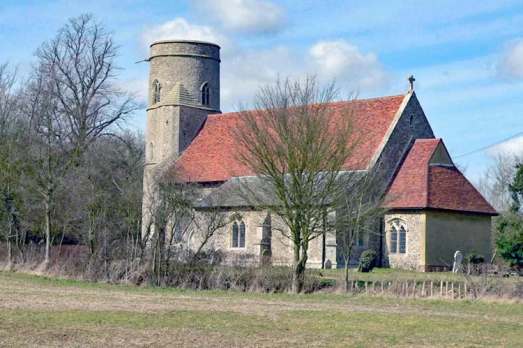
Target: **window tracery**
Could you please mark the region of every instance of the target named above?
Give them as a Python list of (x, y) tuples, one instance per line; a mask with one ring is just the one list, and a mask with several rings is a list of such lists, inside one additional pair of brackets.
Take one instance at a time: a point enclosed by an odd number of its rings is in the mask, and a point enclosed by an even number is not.
[(390, 227), (389, 231), (390, 235), (390, 254), (405, 254), (407, 247), (407, 230), (405, 226), (405, 222), (400, 219), (394, 219), (389, 221)]

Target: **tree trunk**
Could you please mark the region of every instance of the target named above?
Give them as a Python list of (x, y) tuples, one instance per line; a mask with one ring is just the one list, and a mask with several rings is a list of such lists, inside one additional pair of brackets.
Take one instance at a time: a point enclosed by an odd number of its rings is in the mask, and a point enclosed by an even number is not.
[(51, 237), (50, 224), (51, 226), (51, 212), (52, 194), (53, 193), (49, 192), (45, 200), (45, 255), (43, 265), (44, 270), (49, 266), (50, 260)]
[(345, 271), (344, 269), (345, 277), (345, 292), (348, 292), (349, 290), (349, 262), (350, 258), (348, 258), (344, 260), (345, 262)]
[[(308, 258), (307, 253), (308, 249), (306, 244), (302, 244), (301, 248), (295, 246), (294, 255), (293, 279), (292, 282), (292, 293), (299, 294), (303, 289), (304, 284), (305, 280), (305, 273), (307, 258)], [(300, 250), (301, 252), (301, 258), (300, 255)]]

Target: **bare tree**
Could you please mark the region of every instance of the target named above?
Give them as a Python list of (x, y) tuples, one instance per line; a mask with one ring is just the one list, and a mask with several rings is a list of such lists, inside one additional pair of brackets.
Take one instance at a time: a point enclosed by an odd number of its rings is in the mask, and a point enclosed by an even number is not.
[(282, 230), (283, 237), (289, 238), (293, 246), (293, 279), (292, 292), (299, 293), (303, 288), (309, 244), (314, 239), (324, 234), (326, 229), (325, 218), (329, 206), (336, 205), (334, 200), (343, 188), (340, 172), (356, 144), (353, 130), (351, 110), (339, 110), (335, 112), (328, 104), (337, 98), (337, 91), (333, 84), (326, 87), (320, 87), (314, 77), (308, 77), (303, 81), (277, 81), (275, 85), (263, 87), (255, 97), (253, 111), (244, 111), (243, 116), (243, 131), (240, 139), (242, 151), (239, 156), (241, 161), (256, 174), (261, 182), (261, 190), (253, 189), (243, 184), (243, 189), (253, 206), (269, 211), (280, 218), (287, 228)]
[(370, 170), (365, 172), (359, 172), (347, 173), (345, 177), (345, 190), (341, 191), (336, 222), (337, 226), (336, 231), (337, 242), (340, 248), (344, 263), (345, 275), (345, 291), (348, 291), (349, 283), (349, 263), (353, 255), (355, 245), (361, 245), (365, 237), (369, 239), (374, 236), (379, 237), (381, 232), (377, 226), (385, 211), (382, 207), (383, 198), (385, 193), (386, 186), (381, 174), (378, 170)]
[(17, 74), (16, 69), (11, 69), (8, 63), (0, 64), (0, 193), (1, 198), (0, 203), (0, 229), (7, 245), (7, 263), (10, 264), (13, 260), (13, 246), (19, 244), (20, 238), (20, 212), (23, 200), (22, 193), (23, 190), (21, 174), (25, 165), (26, 160), (24, 145), (26, 133), (25, 125), (20, 117), (20, 97), (23, 92), (14, 87), (17, 83)]
[(34, 133), (35, 142), (32, 153), (35, 158), (35, 167), (32, 174), (37, 192), (42, 196), (45, 213), (45, 223), (44, 232), (46, 243), (44, 266), (50, 262), (51, 222), (55, 190), (72, 165), (77, 165), (87, 147), (100, 136), (111, 133), (111, 129), (120, 124), (128, 115), (140, 106), (134, 102), (134, 97), (121, 91), (115, 83), (116, 72), (118, 68), (115, 63), (117, 49), (114, 44), (111, 36), (100, 23), (95, 22), (91, 15), (83, 15), (72, 19), (59, 30), (55, 38), (42, 44), (37, 51), (38, 62), (30, 82), (30, 92), (27, 111)]
[(508, 188), (516, 172), (516, 165), (518, 158), (514, 155), (499, 153), (494, 158), (485, 171), (479, 181), (478, 189), (489, 202), (493, 206), (499, 211), (508, 211), (512, 202)]

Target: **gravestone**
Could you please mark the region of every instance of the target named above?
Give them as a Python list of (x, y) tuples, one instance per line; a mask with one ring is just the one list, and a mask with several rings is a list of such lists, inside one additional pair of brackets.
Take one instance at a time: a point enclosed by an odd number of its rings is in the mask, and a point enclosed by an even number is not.
[(459, 250), (455, 252), (454, 257), (453, 268), (452, 272), (454, 273), (458, 273), (461, 268), (463, 257), (462, 253)]

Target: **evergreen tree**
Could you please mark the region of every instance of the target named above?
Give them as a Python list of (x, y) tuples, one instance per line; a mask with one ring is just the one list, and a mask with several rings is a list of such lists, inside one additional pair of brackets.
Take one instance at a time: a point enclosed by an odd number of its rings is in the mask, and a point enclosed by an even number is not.
[(512, 183), (509, 186), (509, 191), (513, 200), (510, 211), (500, 216), (497, 229), (498, 231), (497, 245), (501, 257), (512, 266), (516, 266), (523, 270), (523, 214), (522, 210), (523, 200), (523, 164), (516, 164), (517, 171)]

